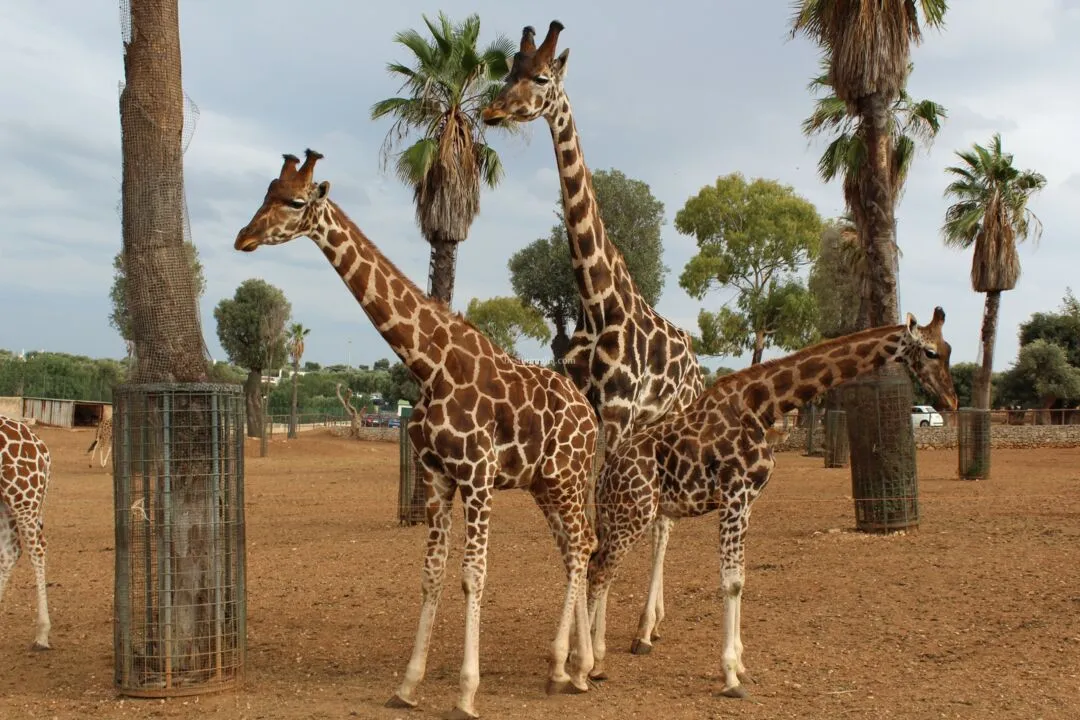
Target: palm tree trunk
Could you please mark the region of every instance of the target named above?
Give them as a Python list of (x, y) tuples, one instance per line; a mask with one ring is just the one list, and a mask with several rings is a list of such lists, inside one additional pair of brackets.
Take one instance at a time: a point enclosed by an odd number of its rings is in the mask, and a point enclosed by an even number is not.
[(451, 304), (455, 281), (456, 260), (458, 243), (451, 239), (440, 236), (429, 238), (431, 246), (429, 277), (429, 296), (449, 306)]
[(297, 436), (298, 413), (298, 374), (299, 362), (295, 362), (293, 367), (292, 382), (291, 412), (290, 417), (290, 423), (287, 438), (292, 439)]
[(562, 372), (561, 362), (569, 350), (570, 340), (566, 330), (566, 319), (557, 317), (554, 323), (556, 332), (552, 341), (551, 346), (555, 362), (558, 367), (560, 372)]
[(861, 238), (867, 254), (867, 270), (870, 276), (870, 326), (890, 325), (899, 321), (899, 310), (897, 306), (897, 284), (895, 256), (895, 197), (891, 187), (889, 147), (891, 141), (888, 125), (889, 118), (886, 99), (881, 93), (874, 93), (862, 101), (860, 129), (864, 134), (868, 151), (867, 173), (861, 174), (859, 192), (866, 215), (865, 236)]
[(262, 405), (260, 396), (261, 386), (261, 369), (250, 369), (244, 385), (247, 414), (247, 437), (261, 438), (263, 430), (263, 420)]
[(973, 384), (972, 399), (973, 406), (978, 409), (989, 410), (991, 403), (992, 371), (994, 349), (996, 337), (996, 328), (1000, 304), (1001, 291), (988, 291), (986, 295), (981, 333), (982, 353), (982, 362)]

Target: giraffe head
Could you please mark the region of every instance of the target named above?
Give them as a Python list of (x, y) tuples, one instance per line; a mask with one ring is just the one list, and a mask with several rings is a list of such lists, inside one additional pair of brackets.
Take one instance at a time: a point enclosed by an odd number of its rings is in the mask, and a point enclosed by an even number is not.
[(501, 90), (492, 102), (483, 110), (482, 119), (486, 125), (498, 125), (505, 122), (527, 122), (542, 116), (549, 116), (558, 109), (563, 92), (563, 84), (569, 52), (568, 48), (556, 57), (555, 52), (558, 36), (564, 27), (558, 20), (550, 22), (548, 33), (538, 48), (534, 43), (535, 29), (530, 26), (524, 27), (519, 50), (515, 55), (510, 71)]
[(312, 179), (315, 163), (324, 156), (308, 148), (303, 165), (296, 156), (289, 154), (284, 155), (284, 162), (278, 178), (271, 181), (261, 206), (250, 221), (238, 234), (234, 244), (236, 250), (250, 252), (262, 245), (277, 245), (307, 234), (315, 225), (321, 209), (328, 196), (330, 184), (326, 181), (315, 184)]
[(899, 351), (899, 359), (907, 364), (925, 387), (945, 404), (948, 411), (957, 409), (958, 401), (949, 367), (951, 347), (942, 334), (942, 326), (945, 320), (945, 311), (940, 307), (936, 307), (931, 321), (926, 326), (919, 326), (917, 320), (911, 313), (907, 313), (902, 346)]

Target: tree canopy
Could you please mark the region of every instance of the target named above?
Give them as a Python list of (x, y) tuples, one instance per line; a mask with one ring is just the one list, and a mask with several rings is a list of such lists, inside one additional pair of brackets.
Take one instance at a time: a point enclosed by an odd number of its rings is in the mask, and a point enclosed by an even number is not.
[(569, 346), (568, 324), (576, 321), (579, 312), (580, 300), (572, 269), (565, 227), (560, 224), (552, 227), (549, 237), (538, 239), (513, 254), (508, 263), (511, 276), (511, 284), (516, 296), (525, 304), (535, 309), (555, 327), (555, 334), (552, 343), (553, 356), (557, 360), (562, 358)]
[(810, 271), (808, 282), (808, 289), (814, 300), (816, 314), (815, 325), (819, 334), (825, 338), (839, 337), (856, 331), (860, 328), (861, 276), (858, 265), (862, 255), (854, 225), (843, 219), (838, 219), (827, 224), (822, 232), (819, 253)]
[(736, 291), (735, 309), (724, 307), (714, 314), (704, 310), (698, 315), (701, 335), (696, 342), (699, 354), (739, 354), (752, 349), (754, 363), (760, 362), (763, 349), (773, 345), (792, 351), (812, 340), (815, 334), (813, 300), (797, 273), (817, 257), (823, 225), (815, 207), (789, 187), (772, 180), (758, 179), (748, 182), (739, 172), (721, 177), (689, 199), (674, 219), (677, 231), (695, 238), (699, 252), (689, 260), (678, 282), (693, 298), (702, 299), (713, 289), (730, 288)]
[(499, 347), (512, 356), (518, 356), (517, 342), (526, 337), (545, 343), (551, 339), (551, 333), (545, 322), (544, 316), (533, 307), (526, 305), (517, 297), (495, 297), (484, 300), (473, 298), (468, 305), (465, 317)]
[(232, 298), (221, 299), (214, 312), (219, 341), (232, 363), (253, 372), (279, 368), (284, 364), (287, 354), (285, 328), (291, 314), (291, 305), (281, 290), (260, 279), (249, 279), (241, 283)]

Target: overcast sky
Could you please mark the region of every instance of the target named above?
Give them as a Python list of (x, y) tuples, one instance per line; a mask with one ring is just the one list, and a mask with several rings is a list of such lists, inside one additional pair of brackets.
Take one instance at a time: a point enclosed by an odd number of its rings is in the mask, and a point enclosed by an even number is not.
[[(493, 0), (379, 3), (326, 0), (302, 12), (285, 0), (182, 0), (183, 86), (201, 112), (184, 164), (193, 234), (205, 267), (207, 287), (202, 303), (204, 334), (213, 357), (222, 359), (212, 308), (246, 278), (261, 277), (285, 291), (296, 320), (312, 328), (305, 359), (326, 363), (367, 363), (392, 354), (326, 261), (307, 239), (246, 255), (233, 251), (232, 240), (257, 207), (284, 154), (315, 148), (325, 155), (316, 177), (332, 181), (332, 196), (403, 271), (425, 287), (428, 250), (415, 225), (410, 191), (379, 169), (378, 151), (389, 124), (368, 119), (371, 103), (398, 92), (384, 65), (410, 59), (392, 36), (442, 9), (457, 20), (474, 11), (482, 17), (482, 43), (501, 33), (516, 39), (526, 23), (542, 29), (555, 17), (565, 24), (560, 46), (572, 48), (566, 86), (575, 111), (587, 164), (594, 170), (615, 167), (648, 183), (666, 208), (664, 261), (670, 270), (658, 310), (693, 332), (699, 307), (676, 283), (696, 245), (670, 225), (676, 211), (703, 186), (732, 171), (791, 184), (828, 218), (843, 211), (839, 186), (820, 183), (814, 171), (823, 143), (808, 143), (799, 130), (813, 103), (804, 86), (817, 69), (817, 51), (807, 40), (788, 38), (789, 2), (714, 2), (705, 0), (550, 2), (526, 12)], [(6, 167), (0, 174), (0, 347), (122, 357), (124, 345), (107, 323), (113, 256), (121, 248), (118, 86), (123, 77), (121, 32), (116, 0), (0, 0), (0, 154)], [(1080, 4), (1075, 0), (952, 0), (944, 32), (931, 32), (915, 51), (911, 95), (946, 105), (950, 116), (932, 151), (918, 155), (897, 213), (901, 249), (901, 307), (926, 322), (936, 304), (945, 307), (954, 362), (976, 360), (982, 297), (969, 289), (970, 255), (942, 248), (939, 229), (946, 204), (941, 195), (954, 152), (999, 131), (1018, 166), (1042, 171), (1049, 183), (1031, 205), (1046, 227), (1040, 245), (1020, 248), (1024, 272), (1016, 290), (1003, 296), (995, 366), (1003, 370), (1016, 358), (1016, 326), (1036, 311), (1057, 309), (1080, 264), (1080, 246), (1069, 245), (1080, 222), (1080, 146), (1071, 140), (1079, 126)], [(491, 137), (508, 170), (504, 183), (482, 196), (481, 211), (459, 256), (455, 307), (463, 309), (470, 298), (510, 294), (507, 258), (552, 227), (558, 184), (550, 138), (541, 120), (522, 138)], [(702, 358), (707, 366), (749, 364), (744, 358)], [(730, 298), (716, 292), (703, 305), (713, 310)], [(550, 357), (547, 348), (523, 346), (525, 355)]]

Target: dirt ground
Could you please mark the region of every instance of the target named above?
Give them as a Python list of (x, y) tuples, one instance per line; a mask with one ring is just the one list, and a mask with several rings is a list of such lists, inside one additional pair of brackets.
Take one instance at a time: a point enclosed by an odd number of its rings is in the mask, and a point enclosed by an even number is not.
[[(756, 506), (748, 543), (748, 576), (743, 608), (745, 661), (755, 680), (748, 701), (719, 697), (722, 606), (718, 600), (715, 518), (679, 522), (667, 554), (667, 617), (651, 656), (635, 657), (628, 650), (647, 583), (648, 543), (636, 548), (611, 593), (608, 680), (585, 695), (545, 698), (546, 658), (562, 597), (564, 575), (545, 523), (526, 493), (496, 494), (482, 629), (479, 710), (485, 718), (744, 718), (748, 720), (791, 718), (1080, 718), (1080, 450), (996, 451), (992, 480), (975, 483), (955, 481), (956, 451), (920, 452), (921, 529), (887, 539), (854, 533), (848, 470), (825, 470), (821, 459), (782, 453), (773, 481)], [(248, 662), (246, 683), (240, 691), (166, 700), (120, 699), (113, 688), (112, 610), (114, 546), (111, 473), (86, 467), (90, 430), (39, 429), (56, 459), (46, 514), (53, 650), (32, 654), (33, 578), (28, 562), (21, 560), (0, 611), (0, 718), (190, 717), (197, 711), (228, 718), (436, 718), (453, 705), (464, 634), (459, 574), (461, 516), (455, 516), (455, 546), (418, 711), (383, 709), (406, 665), (418, 615), (423, 529), (396, 527), (398, 452), (396, 444), (356, 442), (317, 431), (274, 442), (266, 459), (252, 442), (247, 449)]]

